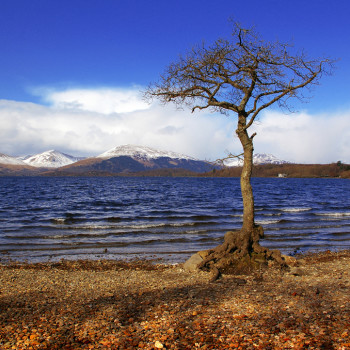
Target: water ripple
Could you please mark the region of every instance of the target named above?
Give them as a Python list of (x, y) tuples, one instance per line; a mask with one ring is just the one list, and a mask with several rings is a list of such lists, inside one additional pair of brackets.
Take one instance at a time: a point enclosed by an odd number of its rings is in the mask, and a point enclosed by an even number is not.
[[(240, 192), (239, 179), (235, 178), (41, 178), (22, 178), (0, 177), (0, 253), (2, 259), (38, 261), (53, 259), (103, 258), (122, 259), (159, 256), (169, 261), (182, 261), (194, 252), (214, 247), (221, 242), (225, 231), (239, 229), (242, 223), (242, 202)], [(298, 250), (350, 248), (350, 181), (342, 179), (252, 179), (256, 205), (256, 222), (264, 226), (265, 238), (260, 244), (289, 253)]]

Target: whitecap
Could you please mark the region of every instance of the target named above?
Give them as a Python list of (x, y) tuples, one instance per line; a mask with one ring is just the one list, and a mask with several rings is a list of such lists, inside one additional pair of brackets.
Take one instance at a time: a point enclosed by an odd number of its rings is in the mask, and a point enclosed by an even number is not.
[(300, 212), (309, 211), (313, 209), (310, 207), (306, 207), (300, 208), (296, 207), (293, 207), (289, 208), (281, 208), (280, 210), (284, 212)]
[(345, 217), (350, 216), (350, 212), (329, 212), (327, 213), (316, 213), (315, 215), (319, 216), (323, 216), (338, 217)]
[(257, 222), (256, 223), (260, 225), (264, 225), (275, 224), (281, 221), (279, 220), (257, 220)]

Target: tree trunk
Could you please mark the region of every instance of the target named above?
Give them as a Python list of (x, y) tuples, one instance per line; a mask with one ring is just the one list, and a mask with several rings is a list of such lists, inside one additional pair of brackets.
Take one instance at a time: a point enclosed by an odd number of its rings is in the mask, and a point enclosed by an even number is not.
[(253, 141), (248, 135), (246, 130), (240, 131), (237, 130), (237, 133), (243, 148), (244, 152), (244, 161), (240, 180), (241, 190), (243, 202), (243, 223), (242, 228), (244, 231), (251, 232), (255, 226), (254, 217), (254, 201), (253, 192), (251, 184), (251, 178), (253, 166)]
[(267, 261), (270, 260), (277, 263), (282, 266), (286, 264), (279, 251), (271, 251), (259, 245), (259, 240), (265, 235), (262, 227), (255, 224), (254, 217), (254, 201), (251, 183), (251, 178), (253, 166), (253, 141), (254, 133), (250, 138), (245, 128), (246, 122), (246, 118), (243, 114), (239, 116), (238, 125), (236, 132), (244, 150), (244, 161), (240, 181), (243, 204), (243, 221), (242, 228), (238, 231), (230, 231), (225, 234), (224, 243), (211, 250), (197, 253), (203, 261), (198, 264), (197, 268), (211, 270), (215, 272), (214, 279), (218, 277), (220, 272), (227, 273), (246, 273), (262, 266), (267, 266)]

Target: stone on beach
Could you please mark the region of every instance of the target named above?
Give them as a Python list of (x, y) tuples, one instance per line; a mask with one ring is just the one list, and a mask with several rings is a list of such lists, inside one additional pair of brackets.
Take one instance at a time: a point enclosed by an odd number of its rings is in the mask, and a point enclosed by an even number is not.
[(192, 272), (197, 271), (198, 269), (199, 264), (203, 261), (203, 259), (200, 255), (199, 253), (195, 253), (184, 263), (183, 267), (185, 271)]

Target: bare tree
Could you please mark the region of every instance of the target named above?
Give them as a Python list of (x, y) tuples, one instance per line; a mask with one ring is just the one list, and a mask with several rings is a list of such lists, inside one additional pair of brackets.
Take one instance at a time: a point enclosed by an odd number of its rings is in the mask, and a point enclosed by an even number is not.
[(260, 112), (274, 104), (278, 104), (280, 107), (290, 109), (288, 103), (290, 98), (305, 99), (301, 92), (302, 88), (317, 84), (322, 74), (331, 72), (333, 61), (329, 59), (308, 59), (304, 53), (292, 53), (292, 46), (278, 42), (264, 42), (253, 29), (242, 29), (239, 24), (234, 24), (231, 39), (218, 39), (212, 46), (201, 45), (194, 48), (186, 55), (168, 66), (158, 82), (150, 85), (145, 94), (147, 99), (157, 98), (164, 103), (173, 102), (178, 106), (189, 106), (193, 111), (206, 109), (237, 117), (237, 124), (236, 133), (242, 145), (244, 158), (241, 176), (241, 189), (243, 201), (243, 224), (241, 230), (236, 232), (228, 232), (225, 236), (224, 244), (208, 252), (202, 266), (215, 266), (221, 269), (236, 262), (241, 259), (253, 261), (257, 254), (260, 258), (282, 261), (279, 253), (269, 251), (259, 245), (259, 238), (263, 237), (263, 229), (254, 222), (254, 201), (252, 187), (250, 182), (253, 164), (253, 140), (255, 133), (249, 135), (248, 130), (253, 124)]

